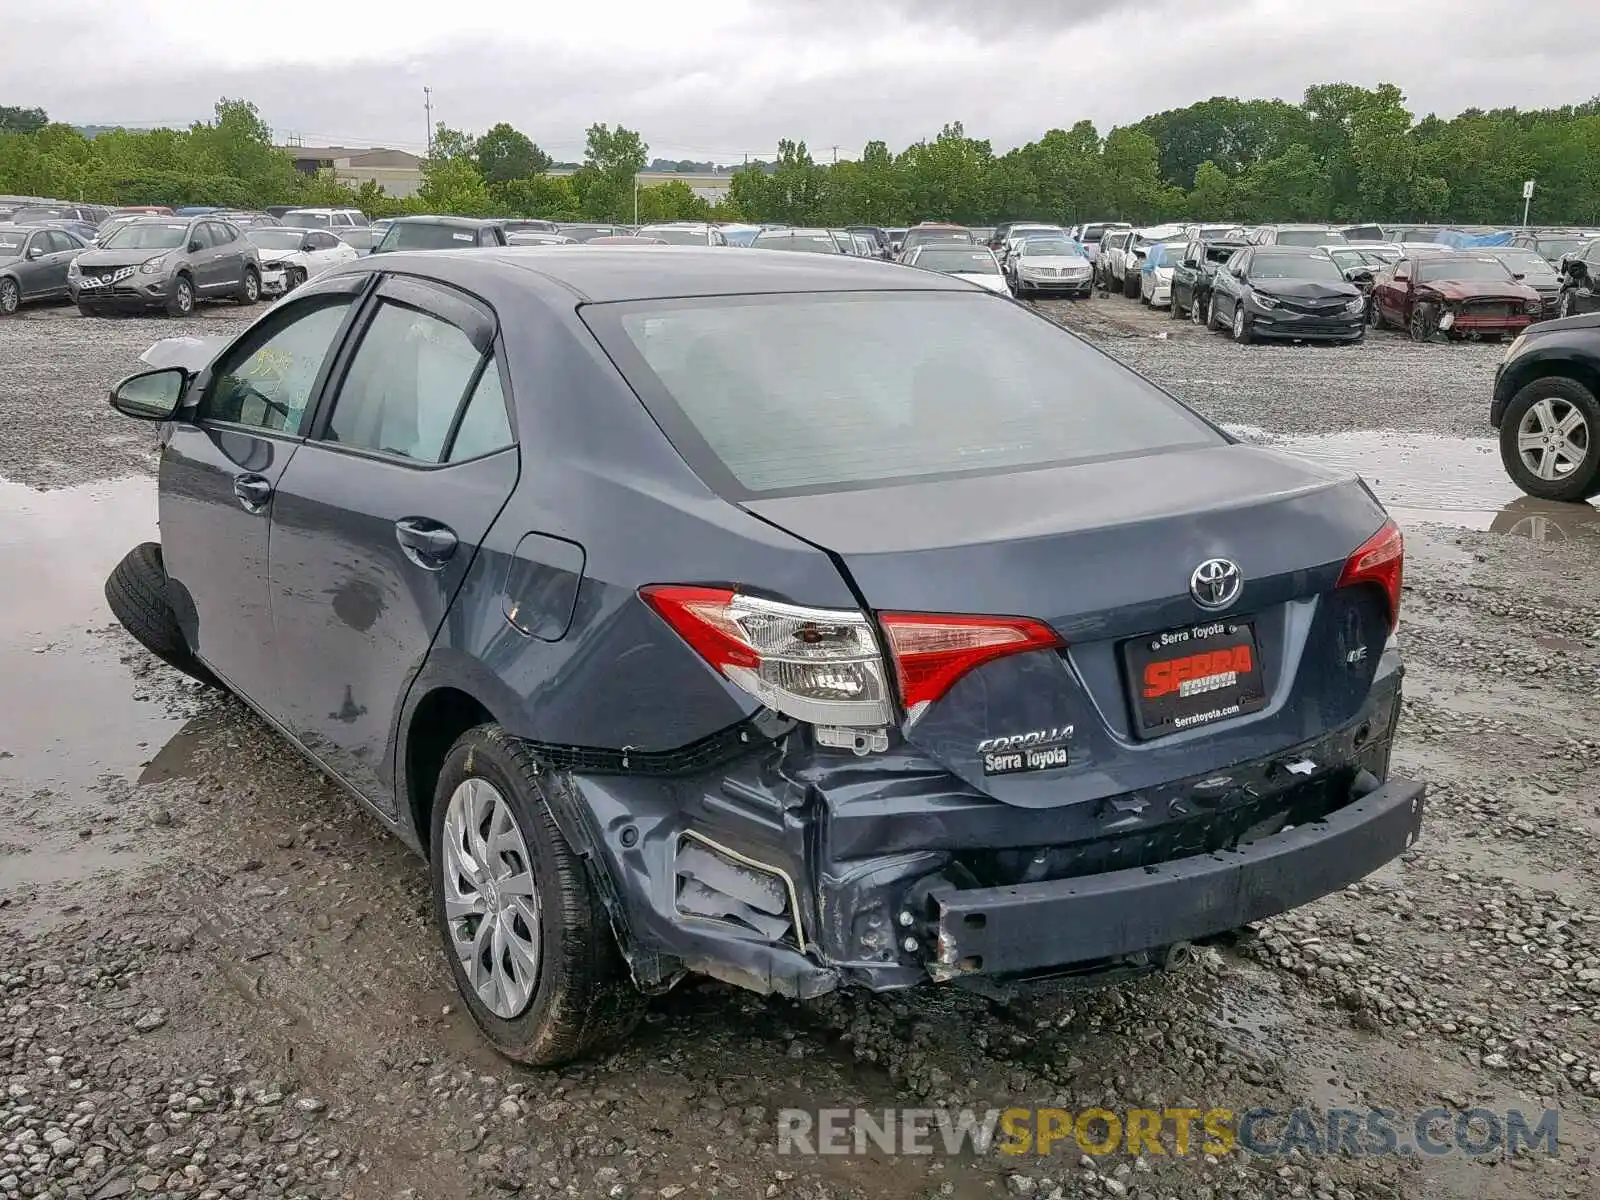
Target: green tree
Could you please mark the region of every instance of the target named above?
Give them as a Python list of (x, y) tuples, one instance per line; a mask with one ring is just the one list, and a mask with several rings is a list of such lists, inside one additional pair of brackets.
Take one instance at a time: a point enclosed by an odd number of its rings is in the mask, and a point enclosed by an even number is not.
[(491, 185), (542, 174), (551, 167), (553, 160), (528, 137), (507, 123), (502, 122), (493, 126), (473, 144), (473, 154), (480, 175)]
[(1188, 205), (1190, 215), (1202, 220), (1222, 220), (1231, 218), (1234, 199), (1234, 184), (1227, 174), (1213, 162), (1207, 160), (1199, 165), (1195, 173), (1194, 188), (1189, 192)]
[(18, 134), (33, 134), (48, 124), (48, 118), (43, 108), (26, 108), (10, 106), (0, 106), (0, 135), (13, 133)]

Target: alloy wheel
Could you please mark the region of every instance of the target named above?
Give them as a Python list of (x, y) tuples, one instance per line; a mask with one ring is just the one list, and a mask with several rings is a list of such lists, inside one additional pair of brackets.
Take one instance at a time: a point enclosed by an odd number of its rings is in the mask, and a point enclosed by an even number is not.
[(260, 289), (259, 281), (254, 272), (246, 271), (244, 281), (244, 292), (247, 299), (252, 303), (259, 299)]
[(1232, 327), (1233, 337), (1237, 340), (1243, 337), (1245, 325), (1245, 316), (1242, 305), (1237, 305), (1233, 315)]
[(1517, 450), (1525, 468), (1540, 480), (1559, 481), (1581, 466), (1590, 452), (1590, 430), (1582, 410), (1561, 396), (1538, 399), (1524, 414), (1517, 428)]
[(516, 816), (506, 798), (485, 779), (474, 777), (462, 782), (451, 795), (445, 819), (443, 843), (444, 905), (450, 940), (467, 981), (479, 1001), (497, 1017), (510, 1020), (527, 1010), (538, 982), (542, 951), (540, 900), (525, 839)]
[(1189, 316), (1192, 323), (1196, 325), (1200, 325), (1204, 324), (1204, 315), (1201, 304), (1199, 302), (1198, 297), (1192, 294), (1189, 312)]
[(0, 314), (14, 314), (20, 306), (20, 288), (14, 279), (0, 280)]
[(178, 310), (182, 313), (187, 313), (193, 308), (193, 294), (192, 287), (187, 280), (180, 278), (176, 284), (176, 302)]

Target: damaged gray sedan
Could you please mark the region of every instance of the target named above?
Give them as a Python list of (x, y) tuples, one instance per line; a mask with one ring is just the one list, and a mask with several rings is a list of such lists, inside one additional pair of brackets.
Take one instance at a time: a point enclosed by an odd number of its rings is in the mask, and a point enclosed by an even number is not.
[(225, 347), (177, 342), (113, 390), (113, 406), (160, 425), (160, 543), (135, 547), (106, 583), (113, 611), (167, 662), (237, 694), (428, 859), (437, 926), (464, 1003), (494, 1046), (524, 1063), (560, 1064), (626, 1034), (647, 996), (696, 973), (801, 999), (846, 986), (885, 990), (928, 984), (996, 989), (1051, 976), (1105, 977), (1180, 962), (1187, 946), (1342, 888), (1404, 851), (1420, 830), (1423, 786), (1387, 776), (1402, 675), (1396, 640), (1403, 553), (1399, 532), (1360, 480), (1234, 440), (1107, 355), (1022, 307), (941, 276), (853, 258), (672, 248), (513, 248), (368, 257), (312, 279)]

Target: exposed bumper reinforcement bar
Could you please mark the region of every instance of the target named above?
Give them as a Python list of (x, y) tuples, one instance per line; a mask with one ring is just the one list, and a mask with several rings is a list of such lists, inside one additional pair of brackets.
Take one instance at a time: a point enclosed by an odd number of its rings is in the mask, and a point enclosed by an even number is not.
[(947, 981), (968, 974), (1001, 975), (1035, 972), (1199, 939), (1285, 912), (1363, 878), (1407, 849), (1418, 837), (1424, 808), (1425, 784), (1392, 778), (1388, 783), (1317, 822), (1293, 828), (1232, 850), (1089, 876), (1006, 887), (934, 891), (938, 952), (928, 969), (936, 980)]

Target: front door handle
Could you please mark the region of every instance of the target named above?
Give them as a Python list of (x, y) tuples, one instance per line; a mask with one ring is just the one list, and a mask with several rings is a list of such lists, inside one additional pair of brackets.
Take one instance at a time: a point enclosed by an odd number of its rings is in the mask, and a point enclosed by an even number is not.
[(271, 482), (260, 475), (249, 474), (236, 477), (233, 482), (233, 493), (245, 509), (253, 513), (261, 511), (271, 498), (273, 490)]
[(396, 521), (396, 538), (403, 551), (410, 560), (427, 570), (441, 570), (458, 547), (458, 538), (450, 528), (426, 518), (410, 517)]

